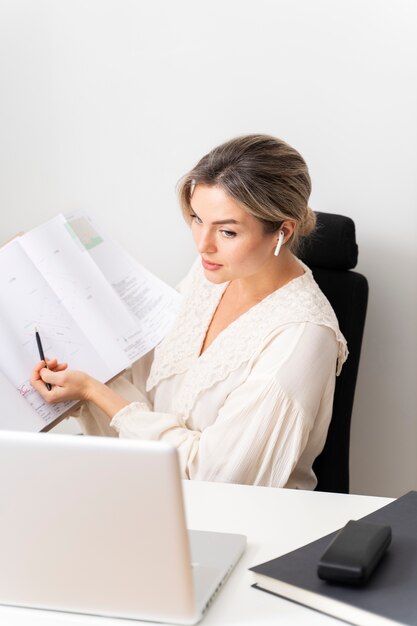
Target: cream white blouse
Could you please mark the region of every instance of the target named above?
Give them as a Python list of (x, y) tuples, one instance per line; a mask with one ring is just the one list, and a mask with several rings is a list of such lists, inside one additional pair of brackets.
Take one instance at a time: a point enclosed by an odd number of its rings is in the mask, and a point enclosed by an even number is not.
[(137, 362), (126, 375), (111, 383), (111, 388), (131, 402), (110, 421), (95, 405), (84, 403), (78, 415), (86, 433), (114, 435), (115, 431), (122, 437), (170, 441), (178, 448), (183, 478), (291, 488), (313, 489), (317, 483), (311, 464), (323, 448), (331, 416), (335, 378), (347, 356), (346, 342), (340, 332), (334, 312), (313, 278), (311, 271), (303, 264), (305, 273), (271, 294), (250, 309), (221, 332), (199, 357), (208, 327), (227, 284), (215, 285), (205, 279), (200, 263), (196, 263), (179, 288), (184, 296), (183, 306), (171, 331), (152, 353)]

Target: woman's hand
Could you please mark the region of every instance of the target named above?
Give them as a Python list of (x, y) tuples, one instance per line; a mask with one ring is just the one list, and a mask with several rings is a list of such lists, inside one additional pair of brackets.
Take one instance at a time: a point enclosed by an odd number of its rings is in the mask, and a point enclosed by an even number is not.
[[(66, 363), (58, 363), (57, 359), (50, 360), (46, 358), (47, 368), (44, 361), (39, 362), (33, 371), (30, 382), (32, 386), (42, 397), (47, 403), (56, 403), (69, 400), (88, 401), (92, 402), (110, 418), (130, 403), (102, 383), (82, 371), (69, 370)], [(46, 388), (46, 382), (52, 386), (51, 391)]]
[[(58, 363), (57, 359), (46, 359), (47, 369), (45, 366), (45, 361), (40, 361), (33, 370), (30, 382), (32, 386), (42, 397), (47, 403), (56, 403), (71, 400), (87, 400), (90, 387), (94, 379), (84, 372), (68, 369), (67, 363)], [(50, 391), (45, 384), (49, 382), (52, 387)]]

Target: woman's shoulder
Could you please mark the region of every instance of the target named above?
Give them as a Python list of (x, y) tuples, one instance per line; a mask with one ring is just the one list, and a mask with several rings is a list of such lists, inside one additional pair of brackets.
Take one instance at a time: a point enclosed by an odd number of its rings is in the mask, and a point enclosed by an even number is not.
[(346, 341), (340, 329), (337, 317), (329, 301), (316, 282), (310, 268), (300, 261), (304, 269), (304, 274), (290, 282), (283, 289), (278, 291), (275, 301), (272, 303), (272, 307), (279, 316), (286, 318), (288, 323), (303, 322), (309, 322), (312, 324), (330, 329), (334, 334), (339, 345), (338, 366), (338, 373), (344, 361), (346, 360), (348, 353)]
[(310, 269), (304, 264), (300, 262), (304, 270), (303, 274), (292, 280), (283, 287), (274, 292), (266, 300), (270, 307), (280, 316), (287, 318), (287, 321), (309, 321), (338, 327), (337, 318), (330, 303), (316, 282)]

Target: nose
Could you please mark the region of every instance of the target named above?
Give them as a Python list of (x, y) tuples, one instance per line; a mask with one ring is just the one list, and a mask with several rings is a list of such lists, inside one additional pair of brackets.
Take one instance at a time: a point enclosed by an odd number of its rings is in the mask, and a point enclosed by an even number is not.
[(200, 254), (209, 253), (213, 253), (217, 251), (214, 234), (212, 233), (210, 229), (205, 229), (201, 228), (195, 236), (195, 241), (197, 249)]

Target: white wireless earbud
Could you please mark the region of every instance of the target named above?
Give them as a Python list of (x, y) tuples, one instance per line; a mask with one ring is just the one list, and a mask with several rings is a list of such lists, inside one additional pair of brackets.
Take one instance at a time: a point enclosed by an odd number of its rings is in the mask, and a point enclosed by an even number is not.
[(280, 229), (278, 241), (275, 249), (274, 254), (276, 257), (278, 256), (285, 236), (283, 231), (281, 230)]

